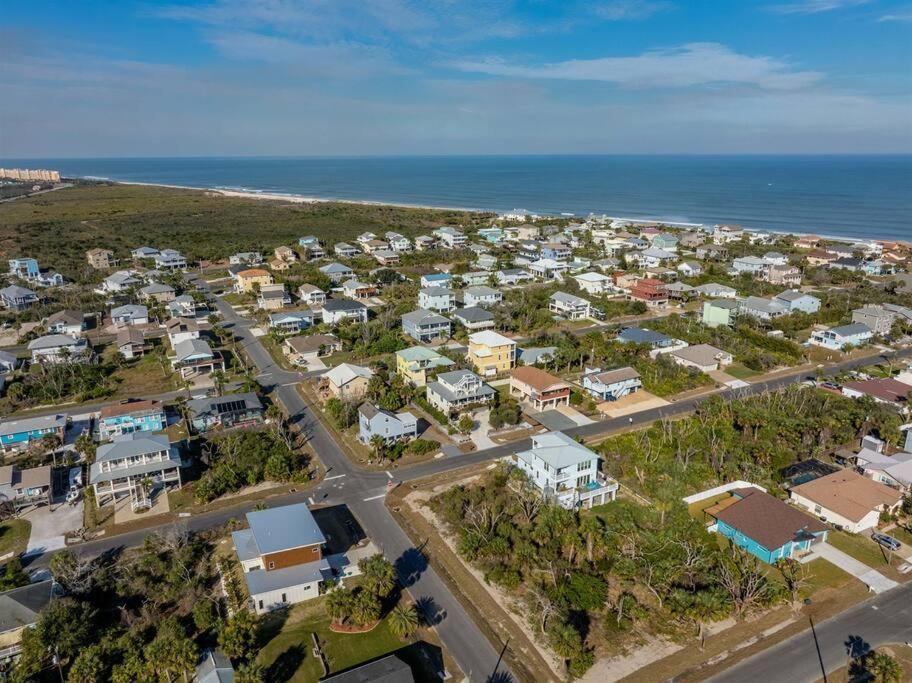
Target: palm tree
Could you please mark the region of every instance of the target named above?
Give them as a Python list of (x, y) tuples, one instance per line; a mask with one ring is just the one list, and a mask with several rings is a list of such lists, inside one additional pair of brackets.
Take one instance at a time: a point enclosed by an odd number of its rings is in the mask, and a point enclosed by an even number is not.
[(899, 683), (903, 678), (903, 668), (893, 657), (881, 652), (872, 652), (866, 659), (864, 666), (865, 670), (870, 674), (877, 683)]
[(406, 639), (417, 630), (419, 623), (419, 616), (414, 604), (403, 605), (399, 603), (390, 613), (388, 617), (389, 628), (392, 633), (401, 639)]
[(372, 593), (378, 596), (386, 596), (392, 591), (397, 579), (395, 570), (391, 563), (379, 553), (361, 560), (358, 565), (364, 577), (365, 587)]
[(326, 602), (327, 610), (333, 622), (341, 624), (351, 617), (352, 609), (352, 592), (342, 587), (337, 587), (328, 593)]
[(379, 435), (373, 435), (370, 439), (370, 445), (375, 457), (382, 462), (385, 457), (385, 450), (386, 442), (383, 436)]

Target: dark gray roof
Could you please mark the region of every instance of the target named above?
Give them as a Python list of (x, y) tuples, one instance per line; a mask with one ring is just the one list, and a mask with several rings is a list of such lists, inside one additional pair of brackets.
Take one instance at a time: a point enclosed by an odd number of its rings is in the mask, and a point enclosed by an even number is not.
[(38, 615), (48, 604), (52, 598), (53, 581), (47, 580), (0, 593), (0, 634), (34, 624), (38, 621)]
[(483, 308), (473, 306), (456, 311), (453, 315), (457, 318), (472, 323), (489, 321), (494, 320), (494, 315), (489, 311)]
[(328, 682), (337, 683), (414, 683), (414, 677), (409, 666), (394, 654), (390, 654), (371, 662), (357, 666), (344, 672), (333, 675), (323, 679), (324, 683)]
[(301, 503), (264, 510), (249, 512), (246, 516), (258, 548), (262, 554), (272, 553), (306, 546), (326, 543), (326, 539), (306, 504)]
[(420, 325), (436, 325), (450, 322), (447, 318), (436, 313), (423, 309), (419, 309), (402, 315), (400, 319), (404, 322), (411, 322)]
[(258, 408), (262, 409), (262, 404), (258, 396), (253, 392), (230, 394), (218, 397), (205, 397), (188, 401), (187, 408), (191, 416), (197, 416), (205, 413), (220, 414), (234, 410)]
[(332, 312), (339, 311), (351, 311), (365, 309), (367, 308), (362, 302), (346, 299), (328, 299), (322, 306), (324, 310)]
[(260, 594), (289, 588), (326, 579), (332, 576), (331, 567), (327, 560), (323, 559), (316, 561), (268, 571), (262, 570), (256, 570), (244, 573), (244, 577), (247, 584), (249, 593), (253, 596)]
[(617, 336), (620, 341), (633, 343), (656, 344), (667, 344), (671, 339), (666, 335), (644, 328), (630, 327), (622, 330)]

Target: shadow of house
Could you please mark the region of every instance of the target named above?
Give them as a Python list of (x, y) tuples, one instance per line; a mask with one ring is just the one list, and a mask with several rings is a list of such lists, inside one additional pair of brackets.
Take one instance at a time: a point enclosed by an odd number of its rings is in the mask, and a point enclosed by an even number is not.
[[(321, 679), (325, 682), (338, 683), (391, 683), (438, 682), (444, 679), (445, 671), (441, 647), (422, 641), (418, 641), (393, 652)], [(270, 678), (269, 680), (286, 680)]]

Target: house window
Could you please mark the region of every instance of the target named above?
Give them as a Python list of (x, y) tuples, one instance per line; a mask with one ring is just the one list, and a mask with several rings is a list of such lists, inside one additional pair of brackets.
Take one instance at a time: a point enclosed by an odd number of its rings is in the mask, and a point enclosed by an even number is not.
[(815, 513), (818, 514), (818, 515), (822, 513), (822, 509), (820, 505), (815, 505), (814, 510)]
[(287, 600), (286, 593), (282, 593), (281, 600), (283, 603), (287, 602)]
[(261, 610), (263, 609), (263, 602), (261, 599), (258, 603), (260, 611)]
[(275, 563), (272, 561), (271, 560), (268, 564), (268, 569), (273, 570), (271, 569), (275, 569)]

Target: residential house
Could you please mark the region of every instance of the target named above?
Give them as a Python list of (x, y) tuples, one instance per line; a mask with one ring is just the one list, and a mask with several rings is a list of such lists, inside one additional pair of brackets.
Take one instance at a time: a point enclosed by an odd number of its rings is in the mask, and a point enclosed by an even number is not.
[(644, 302), (647, 306), (654, 307), (666, 305), (668, 302), (668, 292), (665, 283), (660, 280), (653, 278), (642, 278), (632, 287), (629, 293), (630, 299)]
[(639, 391), (642, 387), (642, 381), (638, 372), (633, 367), (624, 367), (616, 369), (604, 371), (599, 368), (586, 368), (582, 380), (583, 389), (596, 398), (601, 400), (614, 401)]
[(794, 246), (799, 249), (814, 249), (818, 247), (821, 241), (821, 238), (815, 235), (805, 235), (800, 237), (794, 242)]
[(111, 322), (117, 327), (123, 327), (141, 325), (145, 325), (149, 323), (149, 315), (148, 308), (144, 305), (128, 304), (113, 308), (110, 312)]
[(298, 297), (303, 304), (313, 306), (322, 305), (326, 300), (326, 293), (320, 288), (308, 283), (305, 283), (298, 288)]
[(229, 265), (258, 265), (263, 263), (263, 255), (258, 251), (251, 251), (249, 252), (239, 252), (229, 257)]
[(552, 500), (566, 509), (587, 508), (615, 501), (619, 487), (618, 483), (602, 474), (598, 469), (599, 455), (561, 432), (549, 432), (531, 436), (532, 446), (529, 450), (517, 452), (511, 459), (527, 476), (529, 480), (547, 500)]
[(532, 280), (533, 276), (525, 270), (520, 268), (514, 268), (510, 269), (503, 269), (495, 272), (495, 277), (499, 285), (517, 285)]
[(115, 342), (118, 352), (124, 359), (131, 360), (135, 358), (143, 357), (152, 347), (151, 342), (147, 341), (143, 330), (133, 326), (128, 326), (118, 330)]
[(495, 318), (493, 313), (481, 307), (474, 306), (456, 310), (452, 315), (455, 320), (468, 330), (473, 331), (477, 331), (495, 328)]
[(186, 405), (189, 421), (194, 433), (204, 433), (215, 428), (221, 429), (242, 428), (263, 424), (265, 419), (265, 408), (256, 393), (250, 392), (229, 394), (215, 397), (206, 397), (189, 400)]
[(537, 225), (527, 223), (518, 226), (504, 227), (504, 238), (509, 241), (517, 241), (522, 240), (535, 239), (539, 237), (541, 230)]
[(651, 247), (638, 251), (630, 252), (627, 256), (627, 261), (635, 263), (641, 267), (652, 267), (667, 266), (678, 259), (677, 254), (661, 249)]
[(361, 323), (367, 322), (368, 318), (368, 308), (361, 302), (348, 299), (328, 299), (322, 304), (321, 311), (322, 321), (327, 324), (336, 325), (345, 321), (350, 320)]
[(754, 296), (750, 296), (739, 302), (739, 314), (752, 316), (760, 320), (768, 321), (782, 316), (788, 314), (788, 309), (782, 304), (777, 301)]
[(678, 281), (665, 284), (665, 289), (670, 301), (688, 301), (693, 297), (694, 291), (693, 287), (682, 282), (676, 282)]
[(285, 245), (280, 245), (274, 249), (274, 255), (276, 259), (289, 263), (293, 263), (299, 260), (298, 254), (290, 247)]
[(87, 263), (94, 269), (106, 269), (111, 268), (117, 265), (117, 261), (114, 257), (114, 253), (110, 250), (99, 248), (93, 248), (86, 252)]
[(5, 465), (0, 468), (0, 497), (11, 503), (17, 512), (24, 507), (37, 506), (51, 503), (52, 494), (51, 487), (51, 466), (47, 465), (20, 470), (17, 465)]
[(483, 286), (490, 282), (492, 276), (492, 272), (481, 270), (483, 271), (469, 271), (458, 276), (464, 286), (468, 287)]
[(746, 232), (739, 226), (721, 225), (717, 225), (713, 227), (712, 236), (714, 243), (719, 244), (723, 244), (731, 242), (740, 241)]
[(515, 396), (531, 405), (534, 410), (539, 411), (554, 409), (563, 405), (569, 405), (571, 390), (570, 384), (544, 371), (533, 366), (522, 366), (514, 368), (511, 372), (510, 385), (510, 395)]
[(703, 305), (701, 320), (703, 324), (709, 327), (714, 328), (721, 326), (733, 326), (738, 313), (739, 306), (739, 302), (727, 299), (715, 299), (717, 300), (705, 301)]
[(616, 340), (622, 343), (627, 343), (644, 344), (648, 345), (653, 349), (658, 349), (670, 347), (675, 345), (675, 340), (661, 333), (646, 328), (628, 327), (619, 331)]
[(320, 272), (327, 276), (332, 282), (337, 284), (346, 280), (354, 276), (354, 271), (349, 267), (338, 262), (334, 262), (321, 267), (319, 268)]
[(859, 398), (863, 396), (870, 396), (875, 402), (888, 404), (903, 413), (908, 412), (909, 403), (908, 398), (912, 390), (912, 386), (893, 378), (875, 378), (866, 380), (845, 382), (842, 386), (842, 394), (851, 398)]
[(173, 348), (175, 354), (169, 358), (173, 369), (179, 372), (182, 379), (189, 379), (200, 376), (208, 375), (216, 371), (225, 369), (224, 360), (219, 352), (213, 351), (207, 342), (201, 339), (189, 339), (177, 343)]
[(805, 255), (805, 261), (811, 266), (827, 266), (838, 258), (837, 256), (823, 250), (815, 250)]
[(435, 372), (440, 369), (452, 366), (454, 361), (429, 348), (421, 346), (415, 346), (396, 352), (396, 370), (405, 380), (414, 386), (421, 387), (426, 385), (428, 372)]
[(209, 309), (206, 303), (201, 301), (196, 301), (190, 294), (185, 294), (176, 297), (175, 299), (167, 304), (168, 314), (173, 317), (180, 317), (195, 318), (207, 315)]
[(435, 381), (427, 382), (426, 395), (429, 403), (447, 415), (466, 407), (492, 402), (497, 392), (489, 386), (477, 375), (467, 370), (455, 370), (439, 374)]
[(486, 308), (501, 303), (503, 296), (501, 292), (496, 289), (486, 286), (472, 286), (466, 288), (463, 292), (463, 303), (465, 307), (479, 307)]
[(706, 244), (708, 245), (698, 246), (695, 251), (695, 255), (698, 260), (705, 261), (715, 261), (719, 262), (728, 260), (729, 255), (729, 251), (727, 247), (715, 244)]
[(167, 421), (164, 405), (158, 400), (140, 400), (130, 399), (102, 407), (97, 421), (100, 440), (105, 441), (126, 434), (137, 432), (154, 432), (163, 431), (167, 426)]
[(676, 252), (678, 247), (679, 242), (678, 238), (673, 235), (666, 233), (660, 233), (651, 240), (652, 247), (663, 250), (667, 252)]
[(894, 322), (898, 319), (902, 319), (907, 322), (912, 322), (912, 309), (892, 304), (867, 304), (854, 310), (852, 314), (852, 322), (865, 324), (876, 334), (887, 336), (891, 332)]
[[(301, 503), (246, 513), (249, 528), (231, 534), (254, 611), (261, 614), (318, 597), (325, 582), (338, 580), (359, 574), (356, 551), (335, 555), (323, 556), (323, 547), (328, 541), (305, 503)], [(374, 547), (370, 544), (366, 547), (375, 552)]]
[(143, 246), (131, 251), (131, 258), (135, 260), (146, 259), (150, 259), (159, 254), (159, 250), (147, 246)]
[(811, 345), (818, 346), (832, 350), (844, 350), (850, 347), (863, 344), (871, 340), (875, 334), (867, 325), (859, 323), (850, 324), (812, 332), (809, 342)]
[(62, 334), (74, 337), (81, 336), (86, 327), (85, 315), (81, 311), (69, 310), (62, 310), (53, 314), (46, 319), (44, 323), (47, 332), (51, 334)]
[(730, 497), (722, 500), (704, 511), (715, 520), (710, 529), (726, 537), (735, 545), (745, 550), (767, 564), (773, 564), (780, 559), (791, 559), (810, 550), (814, 544), (827, 541), (828, 529), (827, 525), (757, 488), (733, 489)]
[(170, 345), (174, 347), (181, 342), (200, 338), (200, 328), (198, 324), (194, 319), (179, 317), (170, 319), (164, 324)]
[(382, 251), (391, 251), (388, 243), (382, 240), (374, 239), (360, 242), (362, 251), (370, 256)]
[(384, 445), (389, 446), (399, 441), (417, 438), (417, 418), (411, 413), (406, 411), (396, 414), (380, 408), (369, 402), (365, 402), (358, 408), (359, 418), (359, 440), (365, 444), (371, 444), (374, 437), (378, 436), (382, 438)]
[(737, 296), (737, 290), (727, 286), (715, 283), (706, 283), (706, 284), (695, 286), (694, 291), (702, 296), (713, 298), (735, 299)]
[(0, 375), (11, 373), (16, 370), (20, 363), (19, 359), (15, 354), (6, 351), (0, 350)]
[(514, 367), (516, 358), (516, 342), (509, 338), (490, 330), (469, 334), (469, 340), (467, 358), (478, 373), (485, 377), (489, 377), (505, 373)]
[(555, 292), (549, 299), (549, 310), (569, 320), (578, 320), (590, 318), (592, 314), (591, 303), (587, 300), (578, 296), (563, 292)]
[(283, 340), (283, 351), (293, 364), (306, 364), (309, 359), (322, 357), (342, 350), (341, 341), (333, 335), (327, 334), (316, 334), (304, 336), (296, 336)]
[(844, 469), (793, 487), (789, 491), (790, 500), (800, 507), (805, 509), (828, 522), (839, 526), (851, 533), (858, 533), (877, 527), (881, 513), (894, 514), (902, 504), (903, 494), (896, 489), (868, 478), (850, 469)]
[(360, 250), (350, 244), (343, 242), (339, 242), (334, 245), (333, 251), (336, 255), (345, 258), (352, 258), (356, 256), (360, 253)]
[(291, 304), (291, 298), (283, 283), (277, 283), (275, 284), (267, 284), (261, 286), (257, 296), (257, 305), (260, 310), (279, 310)]
[(34, 628), (55, 594), (55, 582), (52, 578), (9, 590), (0, 593), (0, 666), (8, 671), (22, 651), (22, 640), (26, 630)]
[(492, 227), (490, 228), (482, 228), (478, 230), (478, 236), (492, 244), (497, 244), (503, 241), (505, 238), (504, 229), (496, 227)]
[(437, 241), (433, 237), (426, 235), (417, 236), (414, 241), (416, 251), (422, 252), (431, 250), (436, 247)]
[(219, 650), (206, 649), (203, 652), (200, 660), (195, 669), (194, 675), (191, 679), (196, 683), (232, 683), (235, 679), (235, 671), (229, 658)]
[(103, 280), (100, 289), (101, 293), (122, 293), (143, 283), (140, 277), (133, 270), (122, 270), (114, 272)]
[(517, 348), (517, 359), (522, 361), (524, 365), (531, 365), (546, 364), (555, 358), (554, 357), (558, 347), (550, 346), (546, 347), (528, 347), (523, 349)]
[(683, 277), (696, 277), (702, 274), (703, 270), (702, 266), (697, 261), (684, 261), (677, 265), (677, 270)]
[(783, 265), (771, 265), (764, 273), (760, 275), (760, 279), (775, 285), (784, 285), (792, 287), (800, 286), (802, 279), (802, 274), (799, 268), (793, 266)]
[(702, 372), (709, 372), (717, 370), (732, 363), (733, 359), (731, 354), (708, 344), (696, 344), (672, 351), (668, 355), (673, 361), (679, 365), (696, 369)]
[(733, 260), (732, 265), (733, 271), (737, 274), (743, 274), (745, 273), (757, 276), (762, 275), (770, 268), (771, 264), (761, 257), (749, 256), (743, 256)]
[(27, 258), (17, 258), (9, 259), (8, 263), (9, 267), (9, 275), (20, 279), (32, 282), (36, 282), (41, 279), (41, 274), (38, 262), (35, 258), (25, 257)]
[(792, 289), (781, 292), (774, 297), (772, 300), (782, 305), (790, 314), (798, 311), (810, 314), (816, 312), (820, 309), (821, 303), (818, 298), (804, 292)]
[(369, 380), (375, 373), (369, 368), (348, 363), (343, 363), (321, 374), (321, 388), (328, 394), (341, 399), (356, 399), (364, 396), (367, 390)]
[(151, 481), (153, 489), (182, 487), (180, 471), (182, 463), (177, 447), (172, 446), (167, 435), (162, 433), (134, 432), (115, 437), (111, 443), (98, 446), (94, 463), (90, 466), (89, 481), (94, 490), (97, 504), (103, 506), (130, 497), (133, 509), (149, 508), (150, 504), (150, 492), (145, 487), (145, 481)]
[(838, 258), (830, 263), (828, 267), (832, 269), (846, 270), (852, 272), (858, 272), (864, 269), (864, 260), (852, 257), (841, 257), (843, 258)]
[[(912, 452), (900, 451), (888, 456), (882, 452), (868, 448), (862, 448), (855, 458), (856, 468), (860, 469), (865, 476), (898, 490), (903, 494), (908, 494), (912, 489)], [(905, 448), (912, 447), (912, 443), (907, 443)], [(907, 429), (907, 435), (912, 433), (912, 429)], [(912, 436), (906, 439), (912, 441)]]
[(418, 304), (421, 309), (430, 310), (443, 313), (449, 312), (456, 309), (456, 297), (454, 291), (443, 287), (429, 287), (419, 290)]
[(563, 274), (570, 269), (570, 265), (565, 262), (563, 262), (548, 258), (542, 258), (529, 264), (529, 270), (533, 276), (544, 279), (561, 279)]
[(380, 265), (387, 266), (394, 266), (400, 264), (400, 254), (395, 251), (384, 249), (374, 251), (371, 255)]
[(558, 242), (548, 242), (541, 245), (540, 253), (541, 259), (551, 259), (557, 261), (564, 261), (570, 259), (572, 255), (572, 251), (569, 246)]
[(413, 246), (410, 240), (402, 234), (390, 231), (385, 234), (387, 240), (391, 250), (398, 253), (403, 253), (412, 251)]
[(174, 300), (177, 294), (172, 286), (154, 282), (139, 290), (139, 296), (141, 300), (148, 303), (152, 302), (161, 303), (166, 303)]
[(786, 266), (788, 263), (788, 257), (780, 252), (770, 251), (765, 253), (762, 257), (765, 261), (774, 266)]
[(180, 270), (185, 270), (188, 264), (186, 258), (178, 251), (171, 249), (165, 249), (153, 256), (156, 269), (169, 271)]
[(87, 360), (90, 354), (90, 347), (85, 339), (58, 334), (53, 334), (40, 337), (29, 342), (27, 347), (31, 354), (31, 363), (81, 362)]
[(268, 271), (258, 268), (249, 268), (237, 272), (236, 277), (235, 291), (238, 293), (252, 293), (256, 289), (265, 285), (270, 285), (274, 283), (273, 277)]
[(420, 342), (426, 343), (438, 339), (447, 339), (451, 334), (451, 322), (446, 318), (432, 311), (421, 309), (401, 315), (401, 319), (403, 332), (410, 337)]
[(0, 289), (0, 302), (6, 310), (15, 311), (23, 311), (38, 303), (39, 300), (37, 294), (32, 290), (16, 285), (11, 285)]
[(461, 248), (466, 245), (467, 240), (466, 236), (460, 231), (454, 228), (448, 226), (444, 226), (433, 231), (433, 235), (440, 241), (443, 246), (452, 249)]
[(572, 276), (580, 288), (582, 290), (592, 295), (600, 296), (614, 291), (613, 279), (601, 273), (595, 272), (586, 272)]
[(420, 288), (441, 287), (449, 287), (452, 282), (452, 275), (448, 273), (428, 273), (420, 277)]
[(268, 324), (271, 329), (282, 335), (295, 334), (309, 328), (313, 323), (313, 313), (309, 311), (288, 311), (286, 312), (274, 313), (269, 315)]
[(6, 452), (27, 448), (32, 441), (38, 441), (47, 436), (56, 436), (63, 443), (67, 418), (66, 414), (53, 414), (14, 420), (5, 420), (0, 423), (0, 446)]
[(488, 273), (496, 268), (499, 260), (494, 256), (489, 254), (482, 254), (474, 261), (477, 268)]

